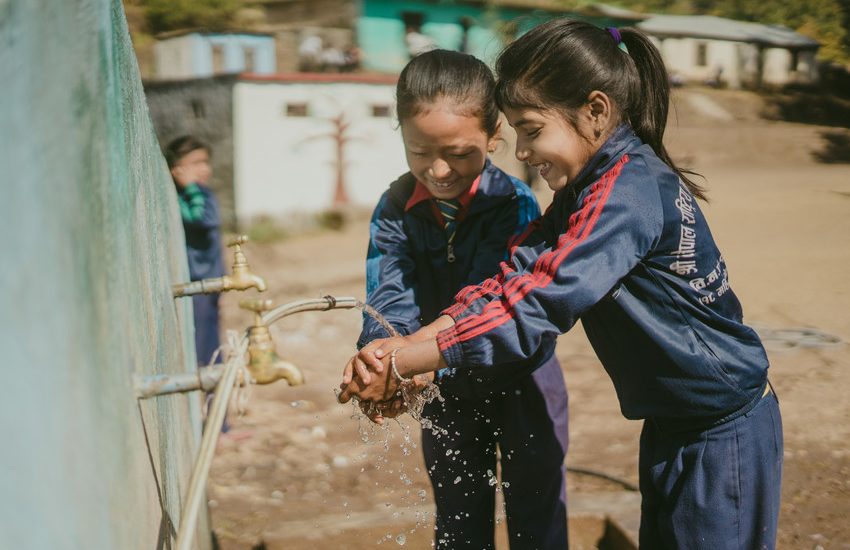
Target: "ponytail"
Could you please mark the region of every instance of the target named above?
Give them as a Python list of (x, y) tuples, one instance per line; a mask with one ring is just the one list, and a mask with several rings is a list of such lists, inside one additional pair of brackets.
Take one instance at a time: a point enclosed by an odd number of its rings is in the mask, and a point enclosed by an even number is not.
[(659, 52), (649, 39), (638, 30), (631, 28), (605, 30), (583, 21), (555, 19), (534, 28), (506, 48), (497, 61), (496, 101), (500, 108), (530, 108), (557, 110), (572, 121), (573, 111), (585, 103), (590, 92), (596, 90), (604, 92), (613, 102), (622, 122), (629, 123), (642, 141), (651, 147), (658, 157), (672, 169), (695, 197), (706, 200), (705, 190), (687, 175), (699, 175), (677, 167), (662, 144), (669, 107), (670, 90), (667, 73)]
[(699, 175), (692, 171), (679, 168), (671, 158), (663, 143), (670, 102), (670, 87), (667, 72), (659, 51), (644, 34), (632, 28), (622, 28), (620, 34), (635, 67), (639, 81), (639, 93), (632, 94), (630, 105), (624, 106), (625, 115), (635, 132), (643, 142), (651, 146), (656, 155), (674, 171), (693, 195), (701, 200), (707, 200), (705, 189), (691, 179), (688, 175)]

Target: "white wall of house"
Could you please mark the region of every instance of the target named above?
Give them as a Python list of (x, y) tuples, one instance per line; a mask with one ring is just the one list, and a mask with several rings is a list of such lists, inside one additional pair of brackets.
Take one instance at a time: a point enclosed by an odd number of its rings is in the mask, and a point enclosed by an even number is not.
[[(758, 80), (759, 64), (759, 48), (755, 44), (728, 40), (717, 40), (697, 38), (651, 38), (661, 52), (669, 72), (678, 74), (687, 81), (702, 82), (714, 75), (718, 67), (722, 67), (722, 79), (726, 86), (734, 89), (756, 84)], [(762, 82), (766, 84), (781, 85), (792, 82), (813, 82), (817, 79), (816, 50), (800, 51), (795, 58), (791, 50), (779, 47), (762, 49)], [(704, 54), (700, 54), (700, 48), (704, 48)]]
[[(319, 212), (332, 208), (336, 179), (335, 164), (337, 160), (334, 124), (329, 120), (343, 112), (349, 125), (346, 135), (350, 140), (345, 147), (346, 191), (353, 205), (373, 206), (390, 183), (407, 170), (400, 134), (396, 129), (394, 110), (394, 83), (321, 82), (272, 80), (268, 81), (239, 81), (234, 90), (234, 177), (236, 213), (240, 223), (247, 223), (259, 216), (283, 218), (290, 214)], [(373, 107), (389, 109), (389, 116), (374, 116)], [(296, 116), (306, 106), (306, 116)]]
[(763, 81), (767, 84), (782, 85), (790, 82), (811, 83), (817, 79), (817, 66), (815, 57), (816, 51), (800, 51), (796, 55), (790, 50), (782, 48), (769, 48), (764, 50), (763, 57)]
[(157, 41), (154, 46), (155, 68), (155, 77), (161, 79), (173, 79), (188, 78), (192, 73), (192, 48), (193, 40), (190, 34), (165, 40)]
[(749, 46), (738, 42), (706, 39), (688, 38), (666, 38), (660, 41), (656, 39), (655, 43), (659, 46), (667, 68), (672, 73), (677, 73), (687, 81), (702, 82), (711, 77), (716, 73), (718, 67), (722, 68), (722, 79), (731, 87), (736, 88), (740, 87), (743, 80), (747, 78), (740, 60), (742, 56), (741, 49)]
[(156, 79), (177, 79), (200, 78), (225, 73), (250, 72), (260, 74), (273, 74), (276, 67), (276, 52), (274, 38), (270, 36), (245, 34), (209, 34), (193, 33), (159, 41), (155, 45), (155, 59)]
[(817, 51), (815, 50), (808, 50), (806, 51), (802, 51), (797, 54), (797, 59), (796, 76), (798, 81), (809, 83), (813, 83), (818, 81), (819, 75), (817, 57), (816, 59)]

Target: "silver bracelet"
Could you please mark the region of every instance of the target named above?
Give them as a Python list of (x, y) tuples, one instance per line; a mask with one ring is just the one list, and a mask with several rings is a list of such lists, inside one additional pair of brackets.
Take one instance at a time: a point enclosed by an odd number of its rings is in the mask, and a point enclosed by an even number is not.
[(391, 351), (390, 358), (390, 362), (391, 370), (394, 376), (399, 383), (403, 385), (412, 381), (412, 379), (405, 378), (401, 376), (397, 368), (396, 359), (397, 353), (400, 348), (396, 348)]

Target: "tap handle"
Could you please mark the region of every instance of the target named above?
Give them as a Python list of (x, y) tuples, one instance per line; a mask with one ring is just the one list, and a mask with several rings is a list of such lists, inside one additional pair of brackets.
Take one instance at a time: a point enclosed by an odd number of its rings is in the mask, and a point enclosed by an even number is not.
[(270, 299), (249, 299), (245, 300), (241, 300), (239, 303), (239, 308), (246, 309), (252, 311), (256, 313), (261, 313), (270, 310), (272, 307), (273, 301)]
[(271, 309), (274, 302), (270, 299), (249, 299), (247, 300), (243, 300), (239, 302), (239, 307), (254, 312), (255, 316), (255, 326), (262, 326), (262, 313)]
[(241, 245), (249, 241), (249, 236), (242, 234), (244, 235), (239, 235), (231, 239), (227, 243), (227, 247), (234, 247), (238, 250)]
[(248, 235), (240, 235), (228, 241), (227, 246), (234, 248), (233, 267), (234, 271), (241, 269), (247, 269), (248, 265), (247, 260), (241, 248), (241, 246), (249, 240)]

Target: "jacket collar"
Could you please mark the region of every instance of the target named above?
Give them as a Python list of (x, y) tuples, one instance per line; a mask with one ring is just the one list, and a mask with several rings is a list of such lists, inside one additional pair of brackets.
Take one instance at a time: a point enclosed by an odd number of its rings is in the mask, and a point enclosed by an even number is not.
[[(426, 186), (417, 180), (414, 189), (413, 193), (405, 205), (405, 211), (409, 211), (412, 207), (421, 202), (429, 200), (434, 198)], [(468, 189), (461, 195), (457, 197), (461, 204), (461, 211), (465, 211), (469, 206), (478, 189), (482, 177), (480, 174)]]
[[(507, 176), (496, 167), (488, 157), (481, 174), (466, 193), (459, 197), (463, 206), (462, 213), (463, 217), (488, 209), (512, 196), (514, 192), (514, 187)], [(411, 211), (420, 204), (433, 197), (420, 182), (414, 182), (409, 188), (406, 199), (401, 202), (404, 206), (405, 212)], [(432, 211), (429, 207), (426, 211)]]

